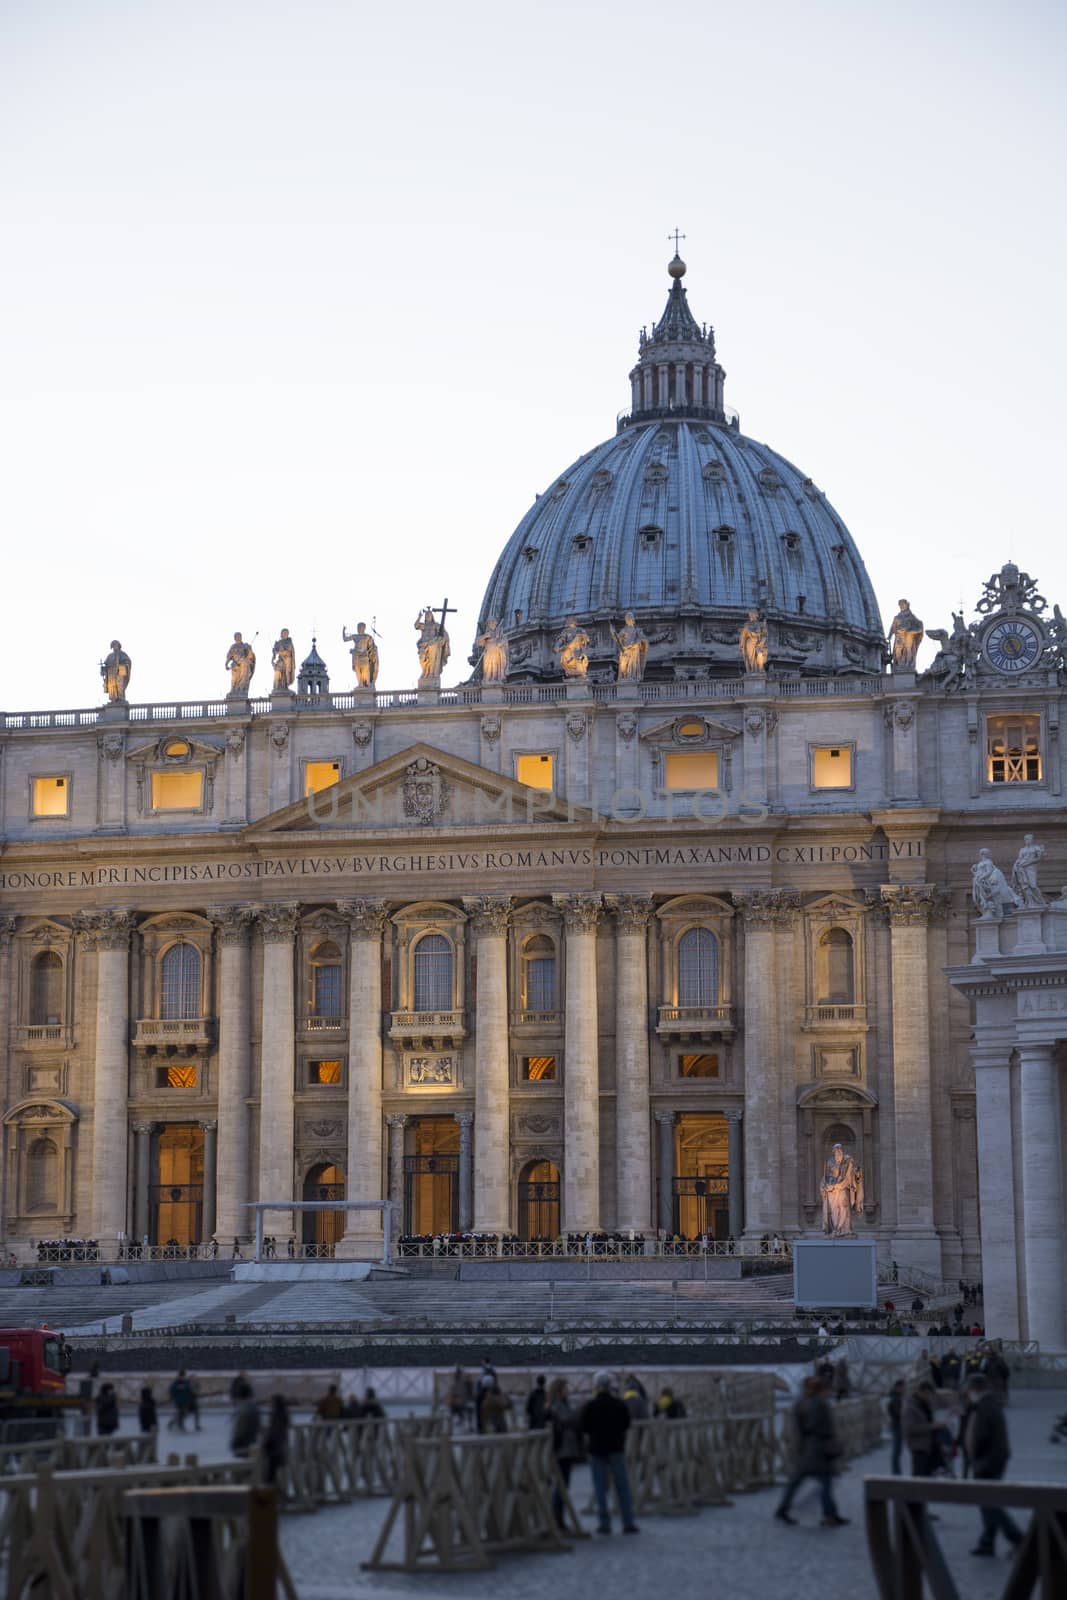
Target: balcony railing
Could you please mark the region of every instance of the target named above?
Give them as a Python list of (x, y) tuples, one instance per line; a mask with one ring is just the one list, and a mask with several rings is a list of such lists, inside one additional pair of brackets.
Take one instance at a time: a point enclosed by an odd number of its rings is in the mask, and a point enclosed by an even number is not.
[(519, 1010), (511, 1012), (510, 1021), (512, 1027), (529, 1027), (545, 1029), (561, 1027), (563, 1022), (563, 1012), (558, 1010)]
[(17, 1034), (18, 1042), (22, 1046), (31, 1048), (59, 1044), (69, 1044), (71, 1031), (65, 1024), (51, 1022), (47, 1024), (37, 1024), (19, 1027)]
[(211, 1018), (201, 1017), (182, 1019), (163, 1019), (153, 1018), (136, 1020), (133, 1044), (138, 1047), (154, 1047), (208, 1045), (211, 1041)]
[(396, 1011), (392, 1013), (389, 1034), (392, 1039), (462, 1039), (466, 1035), (464, 1011), (460, 1010), (448, 1011)]
[(708, 1033), (720, 1033), (734, 1031), (733, 1006), (726, 1004), (706, 1006), (659, 1006), (657, 1031), (662, 1034)]
[(847, 1026), (865, 1026), (867, 1016), (867, 1006), (862, 1004), (819, 1003), (814, 1005), (807, 1006), (805, 1010), (805, 1027), (830, 1025)]
[(303, 1020), (303, 1026), (306, 1031), (315, 1033), (326, 1032), (339, 1032), (345, 1029), (347, 1025), (346, 1018), (339, 1016), (319, 1016), (306, 1016)]

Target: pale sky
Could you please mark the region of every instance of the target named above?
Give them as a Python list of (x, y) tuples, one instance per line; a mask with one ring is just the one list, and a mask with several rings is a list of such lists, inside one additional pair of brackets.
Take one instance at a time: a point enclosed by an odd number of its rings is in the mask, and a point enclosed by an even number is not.
[(693, 314), (712, 323), (743, 431), (782, 452), (826, 491), (864, 555), (887, 622), (904, 594), (929, 627), (944, 626), (1010, 555), (1067, 609), (1062, 476), (1065, 400), (1064, 9), (1060, 3), (719, 0), (656, 7), (627, 0), (413, 0), (390, 6), (353, 0), (0, 0), (0, 517), (4, 531), (4, 709), (95, 706), (103, 699), (97, 663), (116, 635), (133, 658), (132, 701), (223, 696), (225, 651), (235, 628), (258, 638), (254, 693), (270, 692), (269, 644), (288, 625), (303, 658), (315, 629), (336, 690), (353, 683), (341, 629), (377, 617), (384, 689), (415, 684), (414, 617), (425, 601), (458, 605), (446, 683), (464, 679), (481, 598), (496, 557), (531, 502), (573, 459), (614, 432), (641, 326), (659, 315), (667, 294), (668, 231), (681, 226)]

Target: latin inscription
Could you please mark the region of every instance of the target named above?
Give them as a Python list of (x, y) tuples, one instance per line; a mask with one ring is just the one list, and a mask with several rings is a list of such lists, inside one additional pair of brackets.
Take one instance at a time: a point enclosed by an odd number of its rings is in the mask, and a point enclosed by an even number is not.
[(1061, 1015), (1067, 1012), (1067, 991), (1061, 990), (1049, 992), (1021, 992), (1018, 996), (1018, 1016)]

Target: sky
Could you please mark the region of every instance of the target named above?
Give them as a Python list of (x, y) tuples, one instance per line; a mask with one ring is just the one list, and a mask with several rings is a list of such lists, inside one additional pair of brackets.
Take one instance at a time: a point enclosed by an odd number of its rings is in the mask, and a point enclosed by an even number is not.
[(462, 680), (491, 567), (530, 503), (571, 461), (614, 432), (641, 326), (659, 316), (667, 294), (668, 233), (680, 226), (693, 314), (712, 323), (742, 431), (777, 448), (825, 491), (864, 554), (887, 623), (903, 594), (930, 628), (975, 605), (987, 577), (1011, 557), (1067, 609), (1062, 464), (1067, 427), (1064, 172), (1066, 11), (1057, 3), (718, 0), (660, 8), (627, 0), (409, 0), (402, 6), (346, 0), (0, 0), (0, 521), (7, 666), (0, 701), (6, 711), (99, 705), (99, 662), (116, 636), (133, 659), (131, 701), (223, 696), (230, 682), (223, 661), (234, 629), (257, 641), (255, 692), (270, 692), (270, 642), (289, 626), (301, 660), (315, 632), (335, 690), (353, 685), (342, 629), (375, 620), (384, 689), (416, 683), (415, 615), (448, 595), (453, 651), (445, 682)]

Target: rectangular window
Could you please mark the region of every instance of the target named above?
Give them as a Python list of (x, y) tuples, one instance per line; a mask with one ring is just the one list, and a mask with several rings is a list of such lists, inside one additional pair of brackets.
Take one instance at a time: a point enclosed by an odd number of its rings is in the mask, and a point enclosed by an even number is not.
[(157, 1087), (167, 1089), (195, 1089), (197, 1085), (197, 1069), (195, 1064), (173, 1064), (157, 1069)]
[(852, 747), (847, 745), (809, 747), (811, 767), (811, 787), (818, 789), (846, 789), (852, 787)]
[(690, 790), (715, 789), (718, 785), (718, 753), (709, 751), (667, 752), (665, 759), (665, 785), (668, 790)]
[(341, 775), (341, 762), (337, 761), (305, 761), (304, 766), (304, 793), (305, 797), (325, 789), (337, 783)]
[(185, 810), (197, 810), (201, 808), (203, 799), (203, 771), (173, 771), (153, 772), (151, 776), (151, 795), (153, 811)]
[(342, 1064), (340, 1060), (323, 1060), (310, 1062), (308, 1066), (308, 1082), (313, 1085), (339, 1085), (342, 1081)]
[(555, 1056), (534, 1056), (522, 1058), (522, 1078), (527, 1081), (548, 1081), (557, 1079), (557, 1064)]
[(554, 765), (552, 753), (534, 753), (532, 754), (520, 754), (515, 757), (516, 765), (516, 778), (518, 782), (530, 787), (551, 791), (554, 785), (553, 769)]
[(70, 784), (67, 776), (46, 776), (32, 778), (32, 813), (34, 817), (65, 817), (69, 815), (69, 802)]
[(994, 784), (1011, 783), (1034, 783), (1042, 781), (1042, 769), (1040, 739), (1040, 716), (1035, 713), (1009, 716), (990, 716), (986, 718), (987, 741), (987, 781)]
[(717, 1078), (720, 1074), (720, 1066), (718, 1054), (682, 1054), (679, 1059), (680, 1075), (687, 1078)]

